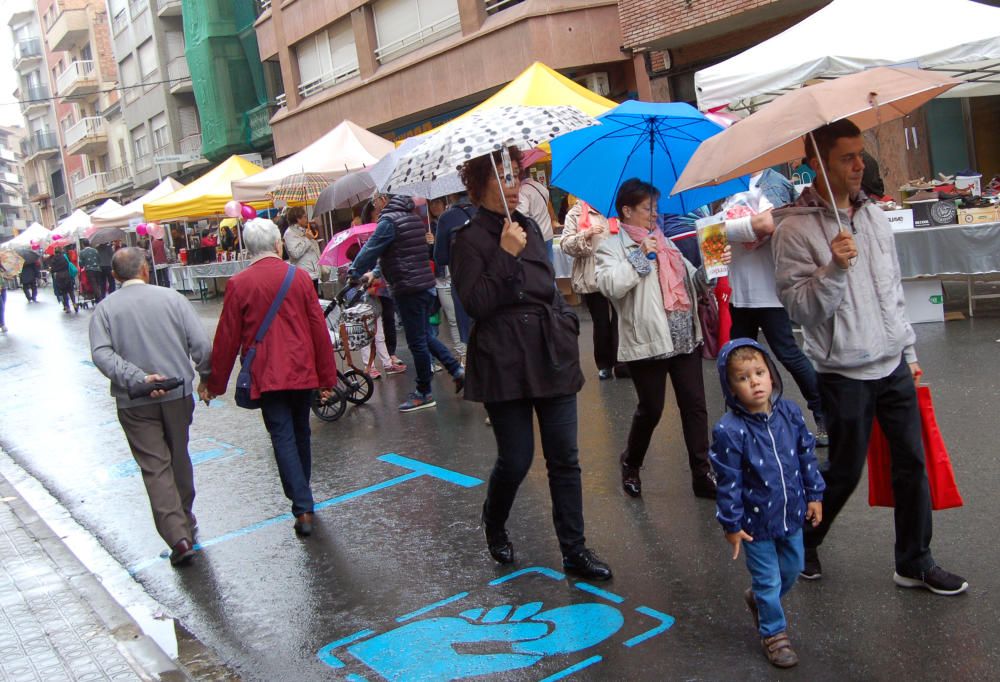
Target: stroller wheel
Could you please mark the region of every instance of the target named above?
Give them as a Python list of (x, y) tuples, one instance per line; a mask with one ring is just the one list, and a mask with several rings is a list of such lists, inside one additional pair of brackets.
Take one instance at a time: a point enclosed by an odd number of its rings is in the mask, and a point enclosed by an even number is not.
[(333, 387), (331, 396), (324, 403), (318, 390), (313, 390), (312, 395), (311, 410), (320, 419), (327, 422), (332, 422), (337, 420), (345, 413), (347, 404), (343, 393), (339, 388)]
[(374, 384), (370, 376), (363, 372), (358, 371), (354, 369), (350, 369), (341, 376), (344, 387), (344, 393), (347, 401), (359, 405), (368, 401), (373, 394)]

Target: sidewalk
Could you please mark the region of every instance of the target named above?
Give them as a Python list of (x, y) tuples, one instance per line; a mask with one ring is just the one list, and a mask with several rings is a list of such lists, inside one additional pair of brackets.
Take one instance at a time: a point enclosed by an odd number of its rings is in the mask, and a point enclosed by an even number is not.
[(142, 631), (20, 495), (6, 478), (0, 475), (0, 679), (13, 682), (71, 680), (183, 680), (188, 678)]

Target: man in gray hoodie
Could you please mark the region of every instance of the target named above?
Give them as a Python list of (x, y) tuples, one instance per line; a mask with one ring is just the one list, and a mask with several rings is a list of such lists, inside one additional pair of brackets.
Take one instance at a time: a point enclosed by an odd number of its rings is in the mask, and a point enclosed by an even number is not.
[(864, 142), (859, 129), (850, 120), (841, 120), (813, 131), (814, 143), (806, 137), (806, 157), (812, 168), (826, 167), (827, 182), (819, 171), (813, 187), (805, 190), (793, 208), (774, 211), (777, 229), (773, 245), (778, 296), (792, 318), (803, 327), (805, 354), (815, 363), (830, 442), (823, 523), (805, 533), (806, 558), (802, 578), (817, 579), (822, 575), (817, 549), (862, 476), (873, 420), (876, 416), (890, 443), (895, 501), (895, 583), (902, 587), (923, 587), (937, 594), (953, 595), (966, 591), (968, 581), (937, 566), (931, 554), (932, 516), (915, 386), (921, 375), (914, 347), (915, 335), (906, 318), (899, 266), (891, 228), (882, 211), (869, 202), (860, 188), (864, 167), (862, 156)]

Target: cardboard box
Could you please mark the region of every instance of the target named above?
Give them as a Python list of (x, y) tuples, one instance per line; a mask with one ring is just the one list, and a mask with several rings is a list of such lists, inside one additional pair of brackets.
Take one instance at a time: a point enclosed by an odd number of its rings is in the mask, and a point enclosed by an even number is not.
[(906, 230), (910, 230), (914, 229), (913, 209), (899, 209), (901, 210), (886, 211), (885, 215), (894, 231)]
[(908, 204), (913, 211), (914, 227), (919, 228), (957, 224), (957, 207), (953, 201), (928, 201), (926, 202), (917, 202)]
[(958, 223), (962, 225), (987, 224), (988, 223), (1000, 222), (1000, 210), (995, 206), (990, 208), (982, 208), (958, 209)]
[(904, 280), (902, 284), (906, 308), (907, 317), (911, 324), (927, 322), (944, 322), (943, 292), (941, 282), (935, 279), (921, 279), (919, 280)]
[(959, 175), (955, 177), (955, 181), (954, 183), (957, 190), (972, 188), (972, 196), (981, 196), (981, 174), (977, 174), (970, 176), (963, 176)]

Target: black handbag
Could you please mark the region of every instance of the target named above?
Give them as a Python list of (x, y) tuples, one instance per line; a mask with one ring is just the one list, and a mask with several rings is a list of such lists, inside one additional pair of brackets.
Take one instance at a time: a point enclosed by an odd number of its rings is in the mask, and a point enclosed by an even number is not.
[(260, 405), (259, 399), (252, 399), (252, 382), (251, 367), (256, 354), (257, 346), (262, 340), (282, 303), (290, 287), (294, 277), (296, 267), (289, 264), (284, 280), (265, 318), (257, 332), (253, 343), (241, 361), (241, 368), (237, 378), (235, 392), (235, 401), (238, 406), (247, 409), (258, 409)]

